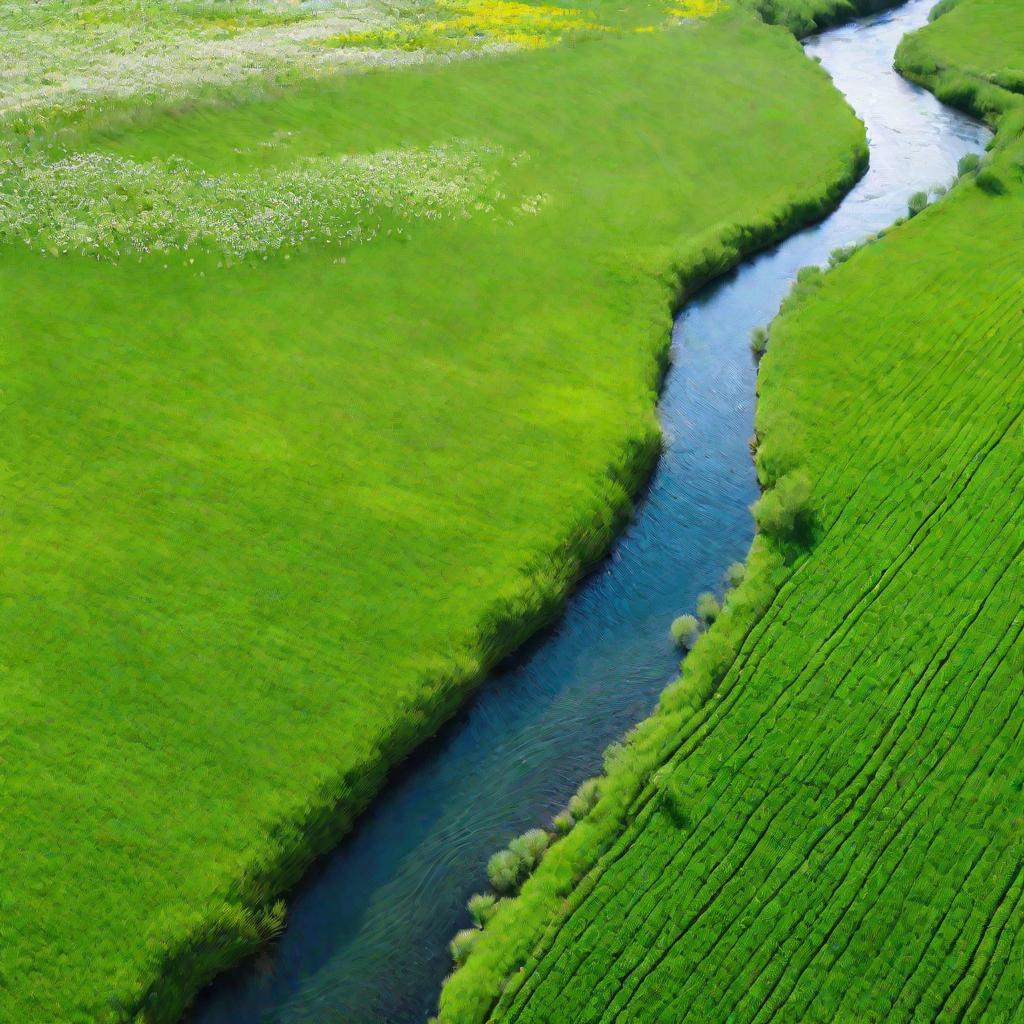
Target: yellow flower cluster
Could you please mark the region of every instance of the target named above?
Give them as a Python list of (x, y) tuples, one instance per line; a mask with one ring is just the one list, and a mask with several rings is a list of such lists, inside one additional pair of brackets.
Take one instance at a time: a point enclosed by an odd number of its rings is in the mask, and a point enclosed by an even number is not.
[(725, 0), (677, 0), (669, 6), (669, 13), (676, 18), (704, 18), (709, 17), (726, 8)]
[(435, 17), (395, 27), (341, 35), (332, 39), (333, 45), (409, 49), (458, 49), (485, 44), (495, 44), (519, 47), (538, 47), (558, 42), (564, 33), (585, 30), (603, 30), (603, 26), (587, 20), (578, 10), (554, 6), (529, 4), (512, 0), (435, 0)]
[(507, 0), (437, 0), (440, 10), (451, 13), (452, 17), (432, 23), (438, 31), (454, 32), (458, 35), (484, 36), (490, 41), (511, 43), (522, 46), (540, 46), (557, 41), (564, 32), (598, 28), (596, 24), (587, 22), (578, 10), (553, 6), (535, 5)]

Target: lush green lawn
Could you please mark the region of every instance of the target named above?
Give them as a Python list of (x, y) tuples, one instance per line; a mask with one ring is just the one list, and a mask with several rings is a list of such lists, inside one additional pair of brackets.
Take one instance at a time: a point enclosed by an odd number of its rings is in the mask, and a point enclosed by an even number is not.
[[(154, 189), (92, 183), (91, 205), (59, 246), (33, 221), (0, 252), (0, 351), (3, 359), (4, 601), (0, 694), (5, 742), (0, 1019), (14, 1021), (170, 1019), (198, 983), (253, 944), (278, 918), (270, 902), (318, 850), (339, 836), (394, 762), (452, 712), (482, 670), (550, 614), (581, 565), (602, 551), (656, 450), (654, 391), (677, 289), (833, 202), (863, 156), (862, 131), (838, 95), (790, 37), (737, 13), (661, 32), (608, 34), (557, 49), (315, 82), (242, 104), (174, 110), (126, 130), (79, 138), (80, 150), (133, 162), (156, 175)], [(319, 240), (226, 265), (217, 230), (193, 254), (152, 228), (168, 249), (137, 259), (118, 224), (145, 225), (176, 183), (212, 216), (236, 174), (274, 174), (346, 154), (428, 150), (432, 144), (468, 146), (485, 168), (488, 193), (433, 218), (358, 208), (373, 241), (339, 247)], [(69, 179), (58, 173), (21, 201), (67, 203)], [(221, 176), (201, 195), (201, 174)], [(24, 180), (8, 166), (5, 188)]]
[[(442, 995), (442, 1021), (628, 1021), (975, 1022), (1009, 1023), (1023, 1018), (1024, 806), (1021, 573), (1024, 304), (1024, 102), (1004, 93), (998, 144), (988, 167), (922, 215), (858, 253), (794, 303), (774, 325), (760, 381), (758, 466), (767, 485), (800, 468), (813, 480), (814, 529), (810, 548), (759, 534), (745, 580), (684, 664), (683, 676), (612, 764), (597, 808), (551, 849), (517, 901), (498, 913)], [(1020, 6), (965, 0), (916, 40), (938, 66), (953, 66), (946, 39), (977, 68), (1023, 69), (1024, 49), (1008, 54), (992, 22), (984, 32), (954, 31), (1000, 8), (1004, 35), (1013, 38), (1024, 23)]]

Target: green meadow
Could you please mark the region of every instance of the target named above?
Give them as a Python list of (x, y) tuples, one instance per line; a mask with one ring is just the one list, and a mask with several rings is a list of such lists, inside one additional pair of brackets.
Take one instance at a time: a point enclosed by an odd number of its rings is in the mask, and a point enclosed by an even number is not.
[[(767, 492), (756, 511), (760, 525), (743, 582), (729, 594), (720, 617), (698, 642), (658, 708), (610, 758), (596, 806), (552, 847), (517, 899), (502, 904), (441, 996), (441, 1021), (796, 1021), (829, 1024), (908, 1021), (1008, 1023), (1024, 1019), (1021, 952), (1024, 939), (1022, 612), (1021, 490), (1024, 326), (1024, 99), (1011, 88), (1024, 70), (1024, 8), (991, 0), (963, 0), (901, 46), (898, 67), (998, 127), (991, 153), (938, 202), (828, 272), (805, 275), (773, 326), (759, 381), (757, 466)], [(791, 504), (800, 480), (811, 484), (809, 505)]]
[[(0, 153), (0, 352), (3, 360), (4, 626), (0, 648), (4, 791), (0, 1019), (14, 1021), (173, 1021), (198, 987), (281, 926), (280, 894), (347, 829), (395, 764), (451, 714), (489, 667), (555, 614), (577, 576), (605, 550), (658, 452), (654, 399), (667, 348), (671, 311), (689, 288), (831, 207), (864, 166), (864, 132), (826, 78), (789, 35), (735, 9), (699, 22), (666, 15), (569, 34), (558, 46), (516, 47), (484, 56), (434, 54), (416, 66), (287, 77), (178, 95), (191, 80), (169, 63), (143, 96), (112, 88), (93, 109), (69, 92), (60, 111), (19, 113)], [(92, 51), (74, 50), (83, 81), (108, 82)], [(54, 70), (25, 65), (43, 104)], [(80, 25), (71, 24), (60, 45), (78, 46)]]

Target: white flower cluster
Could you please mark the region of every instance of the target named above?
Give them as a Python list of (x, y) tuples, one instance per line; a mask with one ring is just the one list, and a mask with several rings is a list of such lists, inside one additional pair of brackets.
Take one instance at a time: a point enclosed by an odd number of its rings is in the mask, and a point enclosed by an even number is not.
[(280, 171), (212, 175), (179, 158), (142, 163), (110, 154), (87, 152), (44, 163), (0, 157), (0, 240), (21, 242), (50, 255), (79, 252), (112, 259), (131, 254), (193, 250), (217, 252), (232, 258), (264, 255), (309, 241), (345, 245), (366, 241), (392, 226), (401, 231), (401, 221), (469, 217), (475, 211), (492, 214), (502, 194), (491, 187), (498, 175), (499, 149), (458, 140), (447, 145), (302, 160)]
[(291, 3), (274, 0), (251, 0), (217, 4), (198, 0), (35, 0), (29, 4), (0, 2), (0, 121), (20, 113), (78, 109), (104, 99), (180, 97), (202, 86), (220, 86), (267, 75), (306, 75), (337, 68), (408, 64), (447, 58), (421, 51), (338, 47), (332, 41), (346, 34), (396, 26), (398, 19), (380, 0), (319, 0)]

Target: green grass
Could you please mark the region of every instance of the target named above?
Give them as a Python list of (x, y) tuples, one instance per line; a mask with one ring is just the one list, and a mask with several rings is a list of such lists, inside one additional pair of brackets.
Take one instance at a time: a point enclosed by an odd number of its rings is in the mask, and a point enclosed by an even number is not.
[(226, 268), (215, 252), (106, 259), (43, 256), (20, 243), (0, 251), (0, 345), (4, 366), (4, 612), (0, 693), (5, 741), (0, 1019), (62, 1021), (171, 1020), (199, 984), (252, 947), (281, 921), (274, 897), (348, 827), (393, 764), (450, 715), (486, 668), (552, 615), (580, 568), (603, 552), (657, 451), (654, 393), (667, 348), (670, 309), (684, 290), (833, 204), (864, 160), (863, 132), (825, 77), (788, 36), (737, 13), (677, 30), (607, 37), (521, 56), (320, 80), (241, 103), (184, 107), (77, 140), (81, 149), (142, 161), (180, 157), (213, 175), (287, 168), (302, 159), (470, 139), (530, 158), (503, 164), (497, 184), (509, 197), (546, 195), (538, 213), (514, 218), (473, 208), (468, 218), (420, 220), (398, 235), (386, 210), (374, 241), (341, 248), (314, 243)]
[[(1020, 101), (1003, 94), (997, 141), (987, 166), (1006, 186), (999, 194), (970, 176), (941, 201), (802, 289), (774, 325), (760, 380), (758, 469), (768, 487), (800, 471), (813, 481), (811, 546), (758, 535), (746, 574), (652, 716), (611, 759), (595, 811), (550, 851), (517, 900), (501, 907), (441, 996), (443, 1022), (774, 1021), (844, 1023), (920, 1021), (1012, 1023), (1024, 1018), (1024, 802), (1021, 574), (1024, 294), (1019, 242), (1024, 236), (1024, 124)], [(1005, 53), (996, 35), (955, 31), (972, 25), (973, 0), (966, 0), (908, 44), (948, 68), (947, 38), (983, 70)], [(1021, 28), (1023, 9), (1003, 3), (1003, 31), (1011, 37)]]

